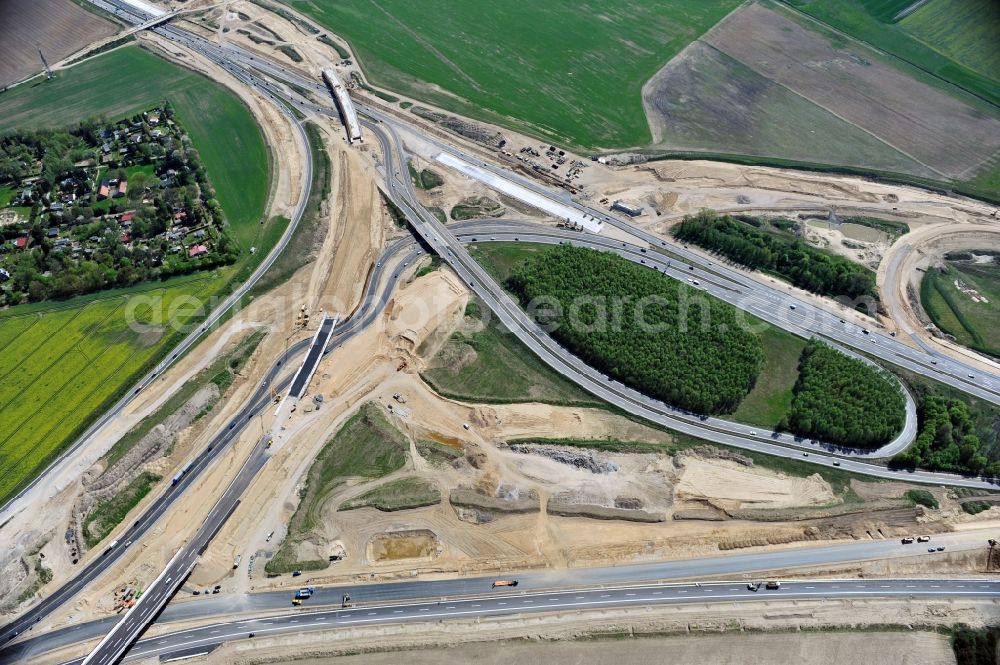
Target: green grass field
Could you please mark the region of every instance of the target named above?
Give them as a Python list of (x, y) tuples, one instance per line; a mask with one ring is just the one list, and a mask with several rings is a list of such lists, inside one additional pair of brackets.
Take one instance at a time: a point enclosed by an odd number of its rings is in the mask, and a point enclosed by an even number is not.
[[(54, 80), (32, 82), (0, 94), (0, 133), (18, 127), (64, 127), (86, 117), (103, 116), (113, 121), (170, 100), (199, 153), (230, 225), (232, 235), (245, 251), (240, 263), (218, 271), (58, 302), (45, 302), (15, 307), (0, 313), (0, 376), (5, 379), (0, 387), (0, 503), (7, 499), (55, 458), (132, 380), (153, 365), (176, 339), (167, 334), (138, 334), (126, 327), (127, 296), (138, 294), (162, 296), (159, 307), (165, 312), (183, 296), (206, 298), (222, 292), (232, 280), (243, 279), (275, 243), (284, 227), (279, 220), (260, 223), (270, 186), (270, 157), (253, 117), (237, 96), (202, 76), (168, 62), (136, 46), (128, 46), (59, 73)], [(250, 256), (248, 247), (256, 245), (257, 252)]]
[(444, 364), (424, 371), (421, 376), (437, 393), (450, 398), (472, 402), (500, 403), (537, 402), (553, 404), (585, 406), (601, 408), (607, 405), (554, 372), (526, 348), (511, 334), (497, 325), (491, 324), (481, 330), (470, 334), (456, 333), (446, 344), (445, 353), (468, 347), (475, 351), (475, 360), (458, 368)]
[(285, 2), (348, 40), (373, 84), (489, 121), (512, 125), (526, 132), (572, 146), (598, 148), (638, 146), (649, 142), (649, 132), (641, 101), (641, 86), (668, 60), (740, 4), (738, 0), (642, 0), (593, 3), (563, 0), (529, 3), (512, 0), (485, 2), (383, 0), (376, 5), (366, 0), (289, 0)]
[(268, 573), (290, 572), (295, 569), (318, 570), (327, 567), (328, 561), (298, 561), (295, 550), (298, 543), (302, 542), (319, 523), (328, 497), (350, 477), (379, 478), (403, 467), (406, 461), (409, 444), (405, 436), (388, 421), (378, 405), (368, 402), (359, 409), (323, 448), (313, 461), (308, 472), (305, 493), (289, 524), (288, 532), (276, 554), (265, 566)]
[(654, 147), (675, 151), (726, 151), (731, 153), (867, 168), (932, 177), (934, 173), (910, 157), (823, 107), (764, 76), (706, 43), (699, 42), (688, 49), (684, 58), (673, 61), (648, 85), (643, 95), (654, 133)]
[[(924, 309), (940, 329), (952, 335), (959, 344), (999, 358), (1000, 356), (1000, 266), (950, 262), (948, 272), (929, 270), (923, 280), (921, 287), (921, 298)], [(967, 288), (974, 289), (989, 302), (975, 302), (970, 295), (960, 290), (954, 285), (957, 279)]]
[(902, 59), (917, 67), (995, 104), (1000, 104), (1000, 68), (988, 65), (997, 61), (996, 17), (997, 5), (991, 0), (932, 0), (909, 16), (894, 24), (889, 22), (901, 8), (913, 3), (891, 0), (783, 0), (788, 4), (833, 27)]
[(408, 477), (386, 483), (370, 491), (344, 502), (338, 510), (351, 510), (366, 507), (372, 507), (385, 512), (390, 512), (428, 506), (440, 503), (441, 499), (440, 491), (433, 485), (425, 480), (415, 477)]
[(910, 34), (937, 52), (997, 82), (1000, 82), (1000, 5), (994, 0), (931, 0), (916, 11), (900, 21), (899, 25)]
[(792, 398), (792, 389), (798, 378), (798, 361), (806, 341), (776, 327), (768, 325), (764, 331), (759, 334), (764, 346), (765, 364), (753, 388), (743, 400), (731, 418), (738, 421), (770, 428), (775, 427), (791, 406)]
[(117, 494), (110, 498), (97, 504), (87, 517), (84, 523), (84, 537), (88, 547), (93, 547), (100, 543), (152, 489), (161, 477), (145, 470)]
[[(154, 313), (166, 321), (172, 304), (179, 298), (194, 293), (208, 295), (222, 288), (226, 280), (221, 273), (208, 273), (134, 288), (103, 292), (97, 297), (84, 297), (68, 301), (13, 308), (0, 313), (0, 469), (0, 498), (9, 497), (54, 459), (96, 413), (110, 405), (133, 377), (147, 370), (180, 335), (168, 329), (142, 333), (127, 326), (131, 317), (147, 322)], [(150, 301), (131, 300), (142, 296)], [(184, 316), (182, 323), (192, 319)]]

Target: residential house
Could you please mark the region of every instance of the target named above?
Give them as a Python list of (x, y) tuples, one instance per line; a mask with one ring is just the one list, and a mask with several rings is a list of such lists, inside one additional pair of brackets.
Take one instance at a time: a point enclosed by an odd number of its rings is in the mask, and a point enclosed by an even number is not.
[(118, 184), (116, 189), (113, 195), (113, 198), (120, 198), (126, 195), (127, 187), (127, 181), (123, 178)]
[(201, 244), (193, 246), (189, 249), (188, 254), (190, 258), (194, 258), (205, 254), (209, 251), (206, 245)]
[(26, 247), (29, 240), (27, 236), (22, 236), (15, 239), (14, 244), (16, 249), (22, 249)]

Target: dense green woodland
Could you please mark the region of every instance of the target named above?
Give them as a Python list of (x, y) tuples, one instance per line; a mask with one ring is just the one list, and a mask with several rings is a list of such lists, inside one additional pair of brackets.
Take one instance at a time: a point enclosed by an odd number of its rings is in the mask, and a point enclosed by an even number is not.
[(910, 448), (895, 457), (893, 461), (895, 465), (911, 468), (919, 467), (935, 470), (963, 473), (985, 473), (991, 476), (1000, 476), (1000, 461), (990, 462), (982, 450), (980, 438), (976, 433), (975, 424), (968, 405), (964, 401), (938, 396), (928, 396), (923, 399), (918, 410), (920, 425), (918, 436)]
[[(556, 324), (552, 336), (588, 364), (646, 394), (683, 409), (701, 413), (733, 412), (752, 387), (763, 364), (762, 342), (742, 325), (742, 313), (718, 300), (613, 254), (562, 245), (539, 252), (514, 272), (507, 283), (528, 309), (535, 299), (550, 299), (560, 305), (547, 315), (538, 317), (540, 325)], [(658, 296), (660, 301), (643, 308), (635, 303)]]
[(888, 374), (858, 359), (850, 357), (817, 340), (811, 340), (803, 351), (799, 368), (799, 378), (793, 390), (793, 400), (788, 416), (779, 426), (798, 435), (855, 448), (876, 448), (888, 442), (901, 431), (905, 422), (905, 399), (899, 386)]
[(796, 286), (821, 295), (836, 297), (843, 296), (850, 299), (871, 298), (877, 300), (875, 273), (843, 257), (810, 246), (796, 238), (764, 230), (764, 222), (751, 218), (735, 219), (729, 216), (719, 216), (707, 210), (686, 218), (673, 228), (673, 234), (680, 240), (693, 243), (727, 258), (746, 267), (771, 273), (787, 279)]

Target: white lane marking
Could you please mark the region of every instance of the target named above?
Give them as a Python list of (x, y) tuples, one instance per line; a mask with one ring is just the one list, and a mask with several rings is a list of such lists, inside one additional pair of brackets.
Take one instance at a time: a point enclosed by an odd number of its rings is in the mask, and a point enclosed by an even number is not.
[[(541, 605), (535, 609), (544, 610), (583, 606), (605, 605), (609, 603), (595, 600), (582, 603), (561, 603), (550, 605)], [(224, 635), (218, 638), (205, 638), (183, 643), (183, 646), (194, 646), (202, 642), (215, 643), (220, 640), (224, 641), (228, 638), (242, 637), (243, 632)], [(340, 623), (346, 624), (386, 622), (395, 620), (390, 616), (382, 616), (375, 619), (356, 619)], [(784, 597), (821, 597), (826, 594), (821, 591), (809, 593), (792, 591), (785, 594)], [(482, 612), (464, 611), (432, 614), (427, 618), (482, 614)], [(133, 652), (137, 657), (149, 655), (178, 647), (170, 646), (161, 648), (153, 648), (146, 650), (137, 650)], [(726, 594), (714, 594), (702, 598), (708, 600), (732, 600), (734, 596)], [(963, 594), (969, 596), (994, 596), (992, 592), (971, 591)], [(644, 603), (649, 601), (644, 598), (638, 598), (633, 600), (619, 600), (610, 602), (617, 603)], [(863, 592), (849, 592), (853, 595), (865, 595), (880, 596), (882, 592), (872, 590)], [(258, 632), (292, 631), (286, 626), (277, 627), (263, 630)], [(946, 596), (951, 595), (949, 590), (939, 592), (925, 592), (925, 595)], [(501, 610), (491, 609), (484, 612), (502, 614)], [(746, 598), (741, 595), (736, 598)]]
[(451, 605), (453, 606), (446, 606), (445, 609), (455, 609), (455, 606)]
[(428, 612), (429, 610), (429, 608), (419, 608), (419, 611), (422, 612)]
[(393, 614), (394, 613), (401, 613), (404, 611), (402, 610), (394, 610)]

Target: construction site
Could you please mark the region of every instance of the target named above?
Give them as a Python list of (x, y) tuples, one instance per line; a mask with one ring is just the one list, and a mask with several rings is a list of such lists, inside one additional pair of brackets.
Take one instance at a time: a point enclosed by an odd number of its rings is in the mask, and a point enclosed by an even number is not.
[[(952, 251), (1000, 246), (996, 206), (984, 201), (853, 176), (698, 160), (597, 159), (417, 100), (373, 88), (350, 46), (286, 4), (240, 1), (152, 3), (162, 11), (184, 10), (170, 25), (207, 41), (273, 62), (316, 84), (310, 91), (282, 82), (297, 112), (318, 129), (330, 176), (313, 222), (293, 247), (301, 264), (287, 280), (250, 297), (137, 395), (102, 432), (49, 474), (0, 527), (0, 611), (6, 624), (61, 588), (86, 566), (115, 550), (115, 565), (41, 620), (32, 638), (127, 614), (198, 531), (210, 510), (258, 459), (259, 466), (166, 607), (180, 618), (151, 625), (142, 640), (222, 620), (211, 603), (231, 603), (232, 617), (326, 608), (357, 611), (382, 600), (349, 589), (362, 585), (488, 578), (566, 580), (588, 569), (689, 561), (693, 568), (655, 578), (686, 582), (832, 579), (854, 581), (939, 577), (992, 582), (1000, 562), (991, 545), (1000, 527), (1000, 500), (995, 490), (873, 476), (817, 463), (807, 454), (785, 459), (679, 433), (629, 414), (555, 374), (525, 347), (508, 342), (530, 371), (497, 354), (470, 279), (438, 258), (447, 252), (416, 237), (385, 183), (394, 159), (369, 132), (370, 112), (400, 120), (392, 128), (409, 155), (397, 175), (417, 183), (413, 199), (453, 232), (511, 224), (634, 242), (593, 210), (666, 240), (674, 223), (702, 210), (793, 220), (800, 241), (873, 270), (885, 310), (871, 318), (758, 272), (747, 278), (863, 326), (976, 368), (977, 376), (992, 376), (1000, 365), (935, 331), (920, 303), (920, 273)], [(494, 660), (481, 643), (500, 643), (514, 659), (576, 662), (600, 655), (645, 663), (667, 648), (692, 662), (722, 662), (734, 649), (747, 651), (741, 663), (782, 651), (805, 663), (880, 662), (874, 646), (849, 631), (867, 630), (897, 662), (954, 662), (941, 628), (961, 623), (978, 628), (996, 623), (996, 596), (933, 599), (908, 597), (785, 600), (760, 591), (761, 602), (596, 609), (374, 625), (287, 635), (239, 630), (240, 638), (196, 657), (194, 662), (283, 663), (291, 649), (303, 663), (337, 656), (348, 662)], [(211, 77), (239, 94), (262, 127), (275, 164), (267, 216), (297, 214), (315, 167), (292, 115), (274, 102), (271, 88), (248, 86), (239, 74), (179, 41), (148, 30), (136, 36), (143, 47)], [(490, 373), (527, 386), (516, 394), (471, 401), (456, 389)], [(56, 664), (90, 653), (98, 639), (56, 645), (30, 661)], [(745, 570), (693, 566), (743, 556), (763, 558)], [(906, 225), (899, 235), (850, 223), (860, 216)], [(810, 552), (857, 546), (860, 553), (810, 561)], [(136, 543), (128, 531), (170, 499)], [(600, 638), (636, 637), (624, 651)], [(710, 267), (719, 257), (691, 247)], [(542, 197), (534, 184), (558, 193)]]

